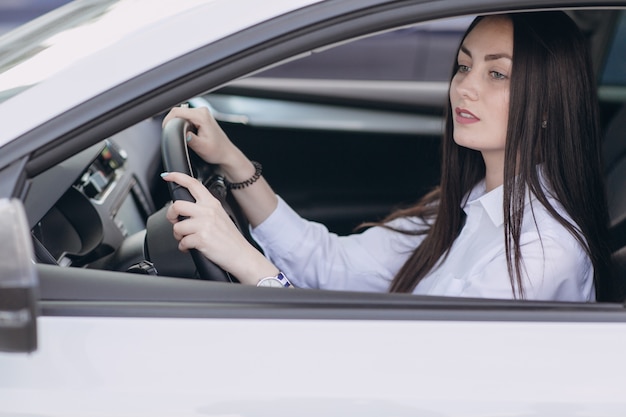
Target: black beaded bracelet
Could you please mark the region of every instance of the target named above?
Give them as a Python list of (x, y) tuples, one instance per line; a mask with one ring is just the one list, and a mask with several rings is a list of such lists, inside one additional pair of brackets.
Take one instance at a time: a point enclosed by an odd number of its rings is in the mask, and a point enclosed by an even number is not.
[(242, 189), (251, 185), (257, 181), (261, 177), (262, 171), (262, 166), (259, 162), (251, 161), (255, 168), (255, 172), (252, 177), (242, 182), (232, 183), (225, 179), (224, 180), (225, 186), (226, 184), (227, 189), (232, 190), (237, 190)]

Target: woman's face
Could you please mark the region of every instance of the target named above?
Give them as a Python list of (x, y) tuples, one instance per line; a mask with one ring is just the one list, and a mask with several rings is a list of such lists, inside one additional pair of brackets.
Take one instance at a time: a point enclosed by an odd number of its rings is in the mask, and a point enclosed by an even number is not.
[(457, 58), (457, 70), (451, 82), (450, 95), (454, 130), (453, 135), (455, 141), (458, 145), (481, 151), (487, 164), (494, 159), (502, 164), (504, 160), (504, 150), (508, 120), (510, 79), (513, 53), (513, 26), (509, 17), (493, 16), (482, 19), (465, 38)]

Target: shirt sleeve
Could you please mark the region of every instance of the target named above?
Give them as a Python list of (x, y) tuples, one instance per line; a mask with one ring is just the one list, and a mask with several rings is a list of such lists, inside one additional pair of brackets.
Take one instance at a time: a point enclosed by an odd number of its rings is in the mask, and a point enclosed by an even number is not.
[[(383, 227), (372, 227), (361, 233), (345, 236), (339, 236), (329, 231), (324, 225), (303, 219), (279, 197), (278, 207), (266, 220), (251, 231), (254, 238), (264, 250), (265, 254), (297, 287), (339, 290), (366, 291), (387, 291), (394, 276), (424, 237), (409, 235), (393, 231)], [(415, 219), (399, 219), (393, 226), (415, 230), (421, 223)]]
[[(588, 302), (595, 301), (595, 293), (593, 283), (593, 268), (589, 257), (576, 239), (565, 229), (560, 226), (544, 229), (540, 234), (536, 232), (523, 233), (520, 239), (522, 257), (521, 272), (524, 289), (524, 300), (542, 300)], [(506, 254), (502, 248), (483, 269), (470, 278), (461, 296), (468, 297), (495, 298), (513, 298), (512, 289), (507, 267)], [(516, 295), (519, 299), (518, 286), (515, 282)]]

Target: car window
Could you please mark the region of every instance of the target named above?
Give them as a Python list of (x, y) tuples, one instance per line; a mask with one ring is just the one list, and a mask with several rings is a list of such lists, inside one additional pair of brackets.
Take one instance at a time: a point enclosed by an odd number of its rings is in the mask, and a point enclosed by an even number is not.
[[(311, 54), (258, 73), (253, 77), (233, 83), (233, 90), (224, 89), (206, 97), (212, 106), (221, 115), (245, 115), (249, 125), (238, 127), (229, 122), (224, 128), (245, 152), (263, 162), (265, 176), (270, 179), (275, 190), (303, 217), (323, 224), (338, 235), (351, 234), (361, 224), (382, 219), (396, 208), (409, 206), (439, 183), (439, 152), (448, 82), (456, 59), (457, 48), (463, 34), (474, 17), (465, 16), (416, 24), (316, 49)], [(302, 154), (319, 156), (309, 162), (299, 158)], [(410, 184), (403, 184), (398, 178), (413, 178)], [(255, 98), (245, 97), (245, 91)]]
[(626, 12), (622, 11), (619, 18), (619, 22), (616, 26), (615, 34), (607, 56), (607, 60), (601, 80), (602, 85), (626, 86)]
[(332, 48), (325, 48), (306, 57), (260, 73), (259, 76), (268, 77), (330, 79), (372, 80), (389, 81), (445, 81), (449, 78), (453, 60), (462, 34), (473, 18), (471, 16), (423, 23), (360, 39)]

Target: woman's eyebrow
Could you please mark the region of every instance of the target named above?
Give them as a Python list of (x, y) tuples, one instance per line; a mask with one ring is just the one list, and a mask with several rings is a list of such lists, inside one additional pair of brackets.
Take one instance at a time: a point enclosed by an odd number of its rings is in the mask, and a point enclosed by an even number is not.
[(472, 57), (472, 55), (468, 48), (464, 46), (466, 45), (461, 45), (459, 50), (470, 57)]
[[(491, 61), (500, 59), (504, 58), (508, 59), (512, 61), (512, 57), (510, 54), (506, 53), (498, 53), (494, 54), (489, 54), (485, 55), (485, 61)], [(471, 58), (472, 56), (471, 52), (465, 45), (461, 45), (460, 50), (462, 52), (467, 55)]]
[(498, 53), (496, 54), (491, 54), (485, 55), (485, 61), (491, 61), (501, 59), (503, 58), (508, 59), (512, 61), (512, 56), (506, 53)]

